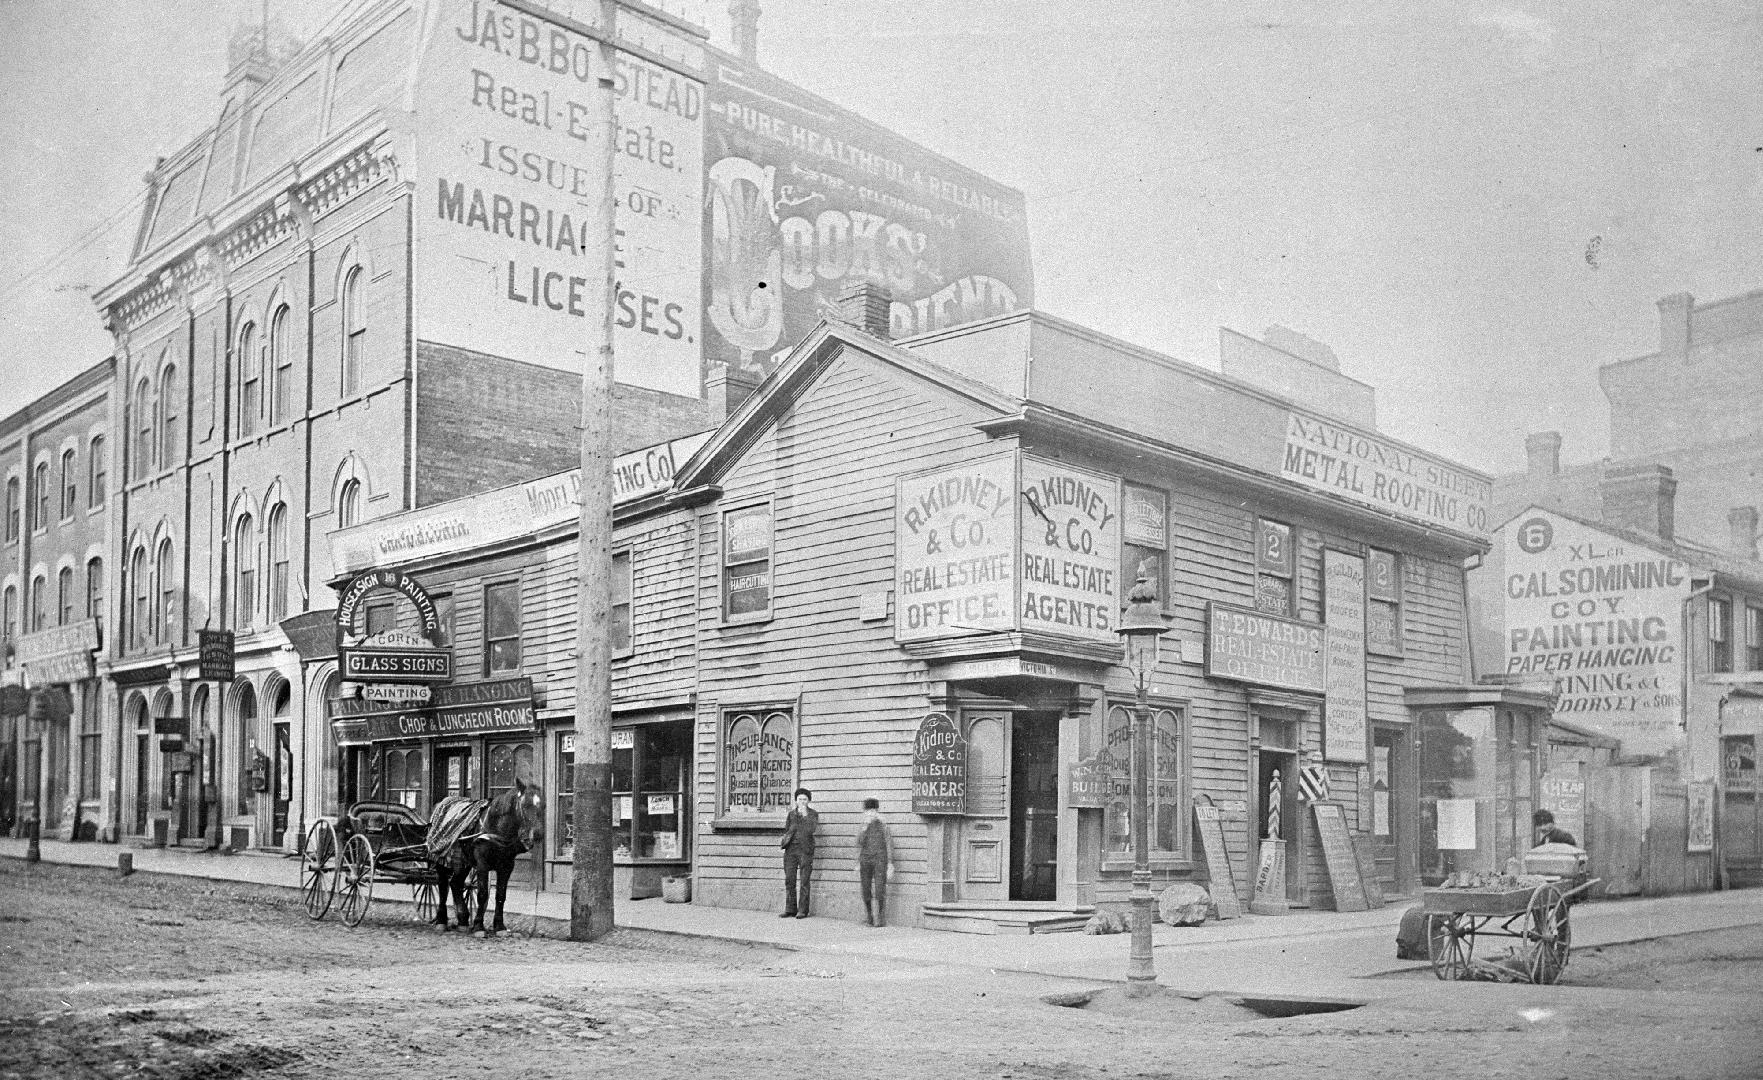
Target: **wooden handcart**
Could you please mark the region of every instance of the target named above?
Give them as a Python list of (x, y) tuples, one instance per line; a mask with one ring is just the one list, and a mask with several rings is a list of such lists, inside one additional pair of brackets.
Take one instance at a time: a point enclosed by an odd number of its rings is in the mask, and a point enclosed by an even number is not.
[[(1548, 878), (1537, 884), (1431, 889), (1423, 894), (1429, 956), (1435, 975), (1442, 980), (1477, 980), (1550, 984), (1557, 982), (1568, 963), (1571, 947), (1570, 907), (1576, 898), (1598, 881), (1580, 876), (1569, 878)], [(1483, 955), (1477, 955), (1478, 940), (1500, 937), (1517, 941), (1503, 955), (1487, 956), (1490, 943), (1483, 942)]]
[(355, 802), (336, 822), (321, 818), (308, 829), (301, 852), (301, 890), (306, 913), (314, 920), (323, 919), (334, 905), (347, 926), (359, 926), (371, 905), (375, 884), (407, 885), (412, 891), (414, 921), (427, 922), (435, 915), (439, 880), (427, 850), (428, 821), (414, 810), (399, 803), (376, 801)]

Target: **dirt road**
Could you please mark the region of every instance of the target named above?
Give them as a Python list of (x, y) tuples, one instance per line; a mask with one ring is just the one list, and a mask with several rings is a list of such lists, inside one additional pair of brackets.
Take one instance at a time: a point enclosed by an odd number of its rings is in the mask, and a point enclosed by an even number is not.
[(1752, 1077), (1763, 1054), (1757, 995), (1700, 992), (1763, 973), (1763, 936), (1754, 931), (1707, 943), (1705, 962), (1683, 990), (1626, 991), (1607, 987), (1673, 970), (1668, 950), (1628, 970), (1609, 963), (1605, 989), (1415, 984), (1414, 994), (1348, 1011), (1268, 1020), (1216, 998), (1125, 1008), (1105, 997), (1089, 1008), (1058, 1007), (1043, 999), (1088, 988), (1073, 981), (621, 931), (595, 945), (513, 935), (482, 942), (405, 922), (406, 909), (381, 904), (357, 930), (307, 920), (293, 891), (0, 861), (0, 1077), (476, 1077), (506, 1073), (535, 1078), (594, 1075), (682, 1080), (771, 1080), (792, 1076), (910, 1080), (1159, 1077), (1466, 1077)]

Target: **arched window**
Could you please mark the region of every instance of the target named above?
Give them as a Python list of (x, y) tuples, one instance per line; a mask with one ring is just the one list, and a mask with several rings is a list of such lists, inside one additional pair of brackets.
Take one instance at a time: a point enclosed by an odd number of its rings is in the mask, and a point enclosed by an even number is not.
[(10, 642), (17, 636), (19, 611), (17, 592), (15, 586), (5, 586), (3, 598), (0, 602), (0, 642)]
[(86, 568), (86, 610), (88, 618), (101, 618), (103, 614), (104, 591), (103, 564), (102, 558), (94, 558), (88, 561)]
[(233, 550), (236, 568), (235, 579), (235, 626), (240, 629), (250, 629), (254, 624), (256, 593), (256, 565), (254, 545), (253, 521), (250, 515), (246, 514), (240, 517), (235, 527)]
[(50, 522), (50, 477), (48, 463), (42, 462), (37, 465), (33, 472), (33, 493), (35, 502), (33, 527), (37, 531), (45, 530)]
[(72, 448), (63, 452), (61, 459), (61, 519), (71, 518), (77, 508), (77, 475), (75, 467), (76, 453)]
[(155, 562), (155, 576), (159, 598), (154, 619), (157, 631), (157, 640), (176, 641), (175, 610), (178, 582), (174, 571), (172, 541), (166, 537), (159, 545)]
[(57, 606), (58, 612), (58, 625), (66, 625), (75, 619), (75, 602), (74, 575), (72, 567), (64, 567), (59, 571), (58, 578)]
[(158, 461), (162, 467), (168, 468), (175, 464), (178, 452), (178, 398), (175, 366), (167, 365), (161, 374), (158, 399), (159, 411), (159, 450)]
[(272, 427), (288, 420), (290, 414), (293, 374), (292, 370), (293, 356), (288, 340), (290, 320), (287, 306), (277, 308), (271, 320), (268, 347), (269, 352), (267, 376), (269, 380), (268, 401), (269, 422)]
[(130, 614), (129, 640), (136, 649), (144, 647), (147, 641), (147, 630), (150, 607), (150, 597), (146, 551), (144, 546), (137, 546), (130, 560), (129, 595), (133, 601)]
[(255, 725), (257, 717), (257, 698), (249, 682), (242, 682), (239, 687), (236, 702), (233, 744), (237, 747), (239, 774), (235, 813), (246, 814), (251, 813), (254, 788), (252, 770), (257, 754)]
[(5, 525), (5, 538), (8, 543), (16, 542), (19, 538), (20, 532), (21, 501), (19, 479), (15, 476), (8, 478), (6, 486)]
[(46, 615), (45, 594), (47, 587), (46, 577), (37, 574), (32, 581), (30, 591), (30, 616), (29, 627), (31, 632), (43, 630), (46, 626)]
[(143, 479), (152, 472), (154, 443), (153, 414), (151, 407), (151, 387), (148, 379), (144, 377), (137, 383), (134, 405), (134, 417), (137, 430), (137, 438), (133, 474), (136, 479)]
[(95, 508), (103, 505), (106, 497), (107, 470), (105, 438), (101, 435), (93, 438), (89, 446), (87, 508)]
[(358, 480), (350, 479), (344, 485), (338, 498), (337, 523), (338, 528), (352, 526), (360, 521), (361, 486)]
[(363, 279), (362, 269), (358, 266), (349, 269), (344, 281), (341, 302), (343, 341), (341, 364), (341, 394), (346, 397), (358, 392), (361, 363), (365, 346), (366, 328), (361, 296)]
[(260, 385), (261, 375), (261, 358), (259, 351), (255, 324), (247, 321), (240, 333), (237, 355), (237, 360), (240, 382), (237, 434), (242, 438), (255, 434), (261, 409)]
[(279, 504), (270, 513), (268, 520), (267, 548), (270, 577), (268, 584), (269, 596), (269, 617), (272, 622), (279, 622), (286, 617), (289, 567), (286, 519), (286, 506)]

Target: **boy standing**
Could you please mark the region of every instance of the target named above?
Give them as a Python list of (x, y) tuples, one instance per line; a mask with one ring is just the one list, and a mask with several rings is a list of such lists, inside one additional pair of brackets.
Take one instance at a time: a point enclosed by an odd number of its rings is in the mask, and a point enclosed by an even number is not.
[(780, 845), (783, 850), (786, 898), (781, 918), (808, 918), (810, 913), (810, 890), (815, 848), (815, 833), (818, 823), (818, 813), (811, 806), (811, 792), (805, 788), (797, 788), (794, 794), (795, 804), (786, 816), (784, 833)]
[(866, 913), (865, 924), (872, 926), (885, 926), (885, 901), (887, 880), (892, 871), (891, 850), (891, 838), (888, 829), (879, 812), (879, 800), (871, 797), (864, 800), (864, 823), (858, 837), (858, 854), (860, 889)]

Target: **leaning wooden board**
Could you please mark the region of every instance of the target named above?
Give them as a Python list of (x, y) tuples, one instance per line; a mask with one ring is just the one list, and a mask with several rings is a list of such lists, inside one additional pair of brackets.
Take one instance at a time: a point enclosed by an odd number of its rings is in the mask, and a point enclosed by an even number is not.
[(1212, 806), (1198, 805), (1194, 807), (1196, 822), (1212, 885), (1210, 892), (1219, 920), (1238, 918), (1242, 915), (1233, 874), (1226, 850), (1219, 808)]
[(1332, 802), (1317, 802), (1312, 804), (1319, 838), (1336, 911), (1368, 911), (1369, 906), (1357, 859), (1347, 827), (1343, 805)]

